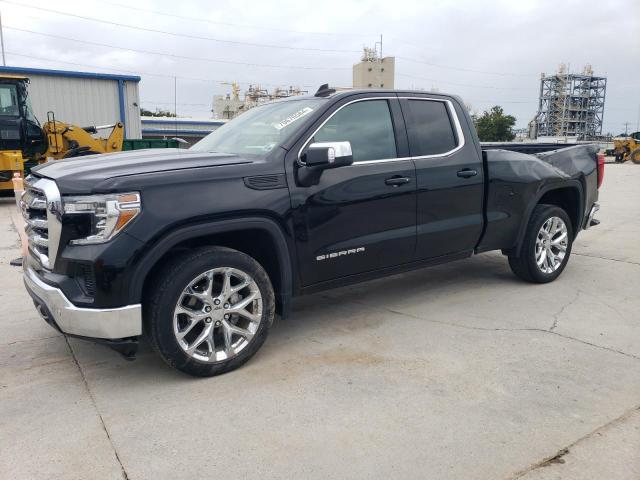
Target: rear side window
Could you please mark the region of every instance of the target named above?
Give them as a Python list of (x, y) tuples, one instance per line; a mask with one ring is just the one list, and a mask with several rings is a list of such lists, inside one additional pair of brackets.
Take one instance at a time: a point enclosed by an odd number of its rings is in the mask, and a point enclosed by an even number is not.
[(446, 104), (444, 102), (424, 100), (408, 100), (409, 115), (408, 130), (412, 156), (436, 155), (445, 153), (454, 149), (457, 145), (456, 137)]
[(384, 100), (366, 100), (347, 105), (332, 116), (314, 135), (312, 142), (350, 141), (352, 148), (354, 162), (396, 158), (397, 154), (394, 132), (388, 102)]

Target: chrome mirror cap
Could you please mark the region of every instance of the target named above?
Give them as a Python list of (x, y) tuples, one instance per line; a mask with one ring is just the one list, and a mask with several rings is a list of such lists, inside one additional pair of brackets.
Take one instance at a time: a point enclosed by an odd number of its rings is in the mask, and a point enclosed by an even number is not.
[(327, 149), (328, 161), (331, 165), (337, 158), (348, 157), (352, 156), (352, 150), (351, 145), (349, 141), (344, 141), (340, 142), (316, 142), (309, 145), (309, 150), (316, 149)]

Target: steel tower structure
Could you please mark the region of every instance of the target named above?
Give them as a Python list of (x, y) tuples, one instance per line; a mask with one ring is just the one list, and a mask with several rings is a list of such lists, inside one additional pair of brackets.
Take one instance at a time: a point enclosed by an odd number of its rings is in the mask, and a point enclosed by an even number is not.
[(582, 74), (575, 74), (567, 73), (563, 63), (556, 74), (549, 76), (541, 75), (539, 102), (538, 112), (536, 117), (537, 131), (538, 136), (573, 136), (583, 139), (600, 136), (602, 130), (607, 78), (594, 76), (590, 64), (585, 67)]

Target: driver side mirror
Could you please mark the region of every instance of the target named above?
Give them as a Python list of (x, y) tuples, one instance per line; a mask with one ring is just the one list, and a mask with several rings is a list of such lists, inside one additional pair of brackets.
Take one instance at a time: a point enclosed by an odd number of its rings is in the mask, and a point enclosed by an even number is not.
[(342, 142), (317, 142), (310, 144), (301, 158), (303, 163), (297, 167), (297, 180), (300, 185), (305, 187), (317, 185), (324, 170), (336, 168), (353, 164), (353, 157), (350, 141), (344, 141)]
[(350, 142), (345, 141), (341, 142), (318, 142), (310, 144), (304, 155), (304, 162), (307, 167), (325, 169), (334, 168), (351, 165), (353, 162), (353, 156)]

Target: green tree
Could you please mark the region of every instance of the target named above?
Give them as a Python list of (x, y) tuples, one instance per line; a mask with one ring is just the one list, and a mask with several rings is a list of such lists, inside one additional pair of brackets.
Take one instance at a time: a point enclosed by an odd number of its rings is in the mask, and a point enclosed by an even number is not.
[(493, 106), (490, 111), (484, 111), (481, 116), (474, 115), (472, 116), (480, 141), (490, 142), (509, 141), (513, 140), (515, 136), (512, 130), (516, 122), (516, 118), (510, 115), (505, 115), (501, 106)]

